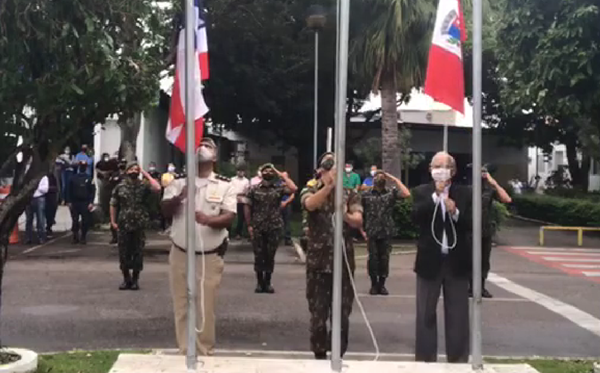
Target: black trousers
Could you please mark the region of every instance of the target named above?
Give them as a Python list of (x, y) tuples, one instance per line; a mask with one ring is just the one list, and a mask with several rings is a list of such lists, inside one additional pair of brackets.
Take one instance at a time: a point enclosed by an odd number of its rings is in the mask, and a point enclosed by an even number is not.
[[(491, 269), (491, 262), (492, 240), (492, 236), (483, 236), (482, 239), (482, 284), (485, 289), (485, 282)], [(472, 275), (469, 280), (470, 285), (472, 289)]]
[(45, 212), (46, 218), (46, 230), (50, 231), (55, 223), (55, 219), (57, 211), (58, 205), (58, 193), (49, 193), (45, 195), (46, 201), (46, 208)]
[(237, 205), (237, 218), (235, 236), (242, 236), (245, 218), (244, 215), (244, 204), (238, 202)]
[[(88, 202), (72, 202), (71, 205), (70, 211), (72, 219), (72, 231), (74, 235), (78, 234), (81, 230), (81, 238), (85, 238), (90, 227), (91, 213), (88, 208), (89, 204)], [(80, 221), (80, 216), (81, 218), (81, 224)]]

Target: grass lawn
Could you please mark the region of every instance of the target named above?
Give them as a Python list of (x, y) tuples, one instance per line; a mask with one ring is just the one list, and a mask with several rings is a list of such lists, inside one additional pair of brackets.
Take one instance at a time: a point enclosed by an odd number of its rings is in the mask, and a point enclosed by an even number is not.
[(489, 363), (510, 364), (527, 363), (536, 369), (541, 373), (593, 373), (593, 361), (575, 360), (565, 361), (561, 360), (490, 360)]

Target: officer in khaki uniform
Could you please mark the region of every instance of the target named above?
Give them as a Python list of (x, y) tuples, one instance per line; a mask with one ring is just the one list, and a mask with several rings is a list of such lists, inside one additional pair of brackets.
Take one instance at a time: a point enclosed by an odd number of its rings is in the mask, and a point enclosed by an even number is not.
[[(172, 246), (169, 258), (171, 291), (173, 300), (177, 341), (180, 353), (187, 354), (187, 288), (186, 275), (187, 249), (196, 250), (197, 312), (197, 328), (203, 331), (198, 335), (196, 348), (199, 355), (212, 355), (215, 347), (215, 303), (224, 267), (224, 256), (228, 241), (228, 232), (227, 228), (231, 226), (237, 210), (237, 195), (228, 178), (218, 175), (213, 172), (215, 162), (217, 158), (217, 147), (212, 139), (203, 139), (197, 152), (198, 170), (196, 181), (196, 243), (195, 248), (186, 248), (186, 198), (187, 194), (186, 179), (177, 179), (170, 183), (164, 192), (162, 207), (165, 216), (173, 218), (171, 233)], [(205, 260), (205, 280), (203, 289), (201, 283), (203, 256)], [(201, 305), (202, 293), (204, 297), (205, 314), (203, 316)]]

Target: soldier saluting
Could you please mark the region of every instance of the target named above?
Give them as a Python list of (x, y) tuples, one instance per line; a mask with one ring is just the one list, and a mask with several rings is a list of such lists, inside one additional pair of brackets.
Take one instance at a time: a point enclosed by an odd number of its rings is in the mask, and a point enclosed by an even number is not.
[[(410, 192), (402, 182), (397, 178), (381, 170), (377, 170), (374, 175), (373, 180), (373, 188), (362, 193), (362, 202), (364, 209), (365, 231), (367, 236), (368, 258), (368, 272), (371, 279), (371, 288), (369, 293), (372, 295), (388, 295), (389, 293), (385, 286), (386, 280), (389, 274), (389, 265), (391, 246), (390, 239), (395, 235), (395, 223), (393, 219), (393, 213), (394, 207), (397, 201), (402, 198), (406, 198), (410, 196)], [(392, 189), (387, 188), (387, 179), (391, 180), (395, 185)]]
[[(271, 163), (261, 166), (260, 170), (262, 177), (260, 183), (251, 187), (243, 198), (245, 218), (253, 245), (255, 258), (255, 269), (257, 281), (256, 293), (275, 293), (271, 283), (271, 279), (274, 268), (274, 262), (276, 251), (278, 247), (283, 226), (283, 221), (281, 212), (282, 204), (281, 200), (285, 196), (289, 196), (297, 191), (297, 186), (289, 177), (287, 173), (278, 171)], [(285, 183), (279, 186), (278, 177)]]
[[(122, 290), (139, 290), (138, 279), (143, 267), (143, 249), (145, 245), (145, 229), (149, 220), (147, 208), (151, 193), (161, 192), (160, 184), (139, 166), (137, 162), (128, 162), (126, 169), (126, 180), (120, 183), (113, 191), (110, 203), (110, 213), (111, 225), (118, 233), (118, 243), (120, 266), (124, 280), (118, 289)], [(140, 172), (144, 177), (149, 183), (141, 182), (140, 177)]]
[[(333, 282), (333, 255), (335, 199), (335, 178), (334, 157), (333, 153), (325, 153), (320, 160), (321, 175), (315, 184), (306, 187), (301, 196), (302, 207), (307, 211), (306, 215), (308, 240), (308, 249), (306, 255), (307, 279), (307, 288), (306, 292), (310, 314), (310, 337), (311, 349), (318, 360), (326, 359), (326, 354), (330, 349), (331, 343), (327, 327), (327, 322), (331, 315)], [(343, 231), (347, 261), (351, 271), (343, 264), (342, 286), (341, 354), (345, 353), (348, 345), (349, 319), (352, 309), (354, 297), (350, 276), (353, 276), (355, 265), (351, 229), (361, 229), (363, 219), (360, 195), (352, 190), (345, 190), (344, 201)]]

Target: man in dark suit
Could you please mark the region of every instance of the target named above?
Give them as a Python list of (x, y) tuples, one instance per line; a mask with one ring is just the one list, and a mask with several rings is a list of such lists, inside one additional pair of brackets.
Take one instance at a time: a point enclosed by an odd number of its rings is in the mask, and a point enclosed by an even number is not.
[(436, 310), (442, 286), (443, 286), (446, 347), (448, 361), (452, 363), (468, 363), (469, 351), (469, 303), (468, 291), (471, 266), (471, 253), (469, 236), (472, 224), (471, 187), (451, 183), (456, 173), (456, 162), (448, 153), (440, 152), (433, 157), (430, 166), (431, 174), (434, 182), (416, 187), (412, 193), (414, 202), (412, 214), (412, 218), (419, 231), (418, 248), (414, 270), (417, 275), (416, 347), (415, 356), (416, 361), (433, 362), (437, 361), (437, 314)]

